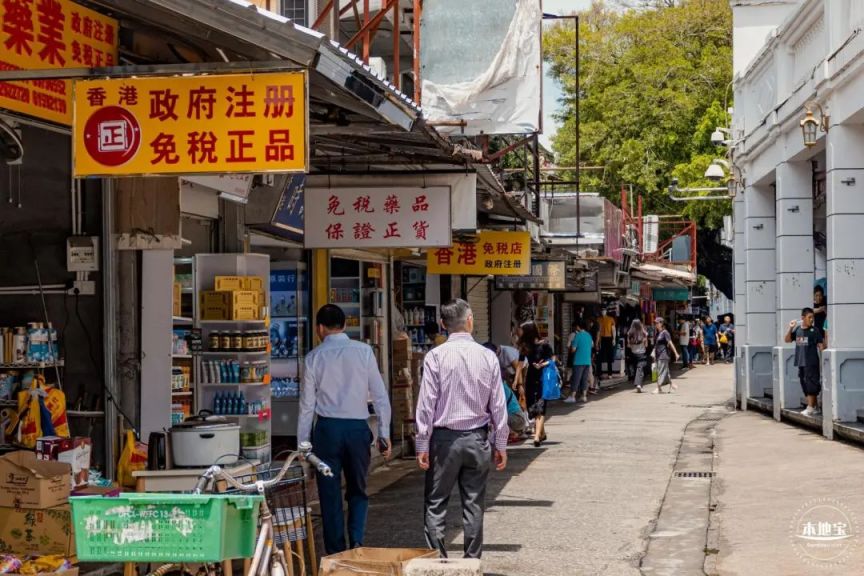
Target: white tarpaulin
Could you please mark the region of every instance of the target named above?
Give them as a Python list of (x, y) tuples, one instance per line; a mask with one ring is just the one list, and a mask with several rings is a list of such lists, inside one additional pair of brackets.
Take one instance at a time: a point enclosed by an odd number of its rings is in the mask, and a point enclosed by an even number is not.
[[(488, 134), (521, 134), (539, 131), (542, 78), (541, 55), (541, 36), (542, 14), (539, 0), (495, 0), (500, 11), (502, 3), (515, 2), (515, 10), (503, 40), (495, 37), (495, 29), (485, 29), (497, 25), (486, 10), (448, 10), (447, 2), (433, 3), (423, 14), (424, 46), (435, 40), (438, 47), (423, 52), (424, 73), (428, 70), (434, 71), (423, 78), (421, 99), (424, 117), (431, 122), (465, 120), (466, 126), (435, 126), (441, 133)], [(443, 57), (440, 46), (445, 42), (447, 55), (460, 50), (466, 61), (483, 54), (483, 41), (496, 42), (497, 51), (479, 75), (468, 80), (447, 82), (460, 74), (458, 69), (448, 72), (440, 62), (434, 62), (436, 56)], [(471, 28), (467, 33), (453, 33), (467, 25)], [(474, 6), (488, 4), (490, 0), (479, 0)], [(489, 10), (496, 10), (491, 4)]]

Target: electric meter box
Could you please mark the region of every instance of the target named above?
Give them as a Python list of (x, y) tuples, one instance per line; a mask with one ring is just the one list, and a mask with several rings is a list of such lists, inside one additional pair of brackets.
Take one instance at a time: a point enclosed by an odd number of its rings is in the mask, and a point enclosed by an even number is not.
[(67, 239), (67, 270), (70, 272), (94, 272), (99, 270), (99, 238), (94, 236), (72, 236)]

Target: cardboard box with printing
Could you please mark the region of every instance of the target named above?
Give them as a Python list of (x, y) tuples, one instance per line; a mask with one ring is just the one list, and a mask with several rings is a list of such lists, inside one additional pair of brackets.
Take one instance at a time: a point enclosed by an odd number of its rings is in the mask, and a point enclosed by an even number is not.
[(67, 503), (72, 484), (71, 475), (72, 469), (70, 465), (65, 463), (39, 460), (32, 451), (16, 451), (0, 457), (0, 506), (15, 508), (34, 508), (38, 509), (49, 508)]
[(45, 509), (0, 507), (0, 551), (22, 556), (29, 555), (62, 555), (70, 557), (76, 554), (70, 506), (64, 505)]

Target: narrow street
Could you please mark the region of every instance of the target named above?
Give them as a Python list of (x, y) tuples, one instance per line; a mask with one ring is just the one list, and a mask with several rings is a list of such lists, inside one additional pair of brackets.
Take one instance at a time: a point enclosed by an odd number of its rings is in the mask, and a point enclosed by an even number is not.
[[(627, 385), (603, 393), (586, 405), (573, 408), (560, 404), (553, 409), (548, 432), (549, 440), (540, 450), (528, 444), (511, 447), (507, 472), (493, 474), (487, 499), (484, 569), (486, 574), (564, 576), (579, 574), (604, 575), (638, 575), (680, 448), (685, 426), (708, 411), (726, 413), (726, 403), (732, 396), (732, 366), (699, 367), (676, 378), (680, 390), (672, 395), (637, 394)], [(373, 488), (367, 546), (422, 547), (422, 476), (407, 460), (378, 471), (371, 479)], [(454, 556), (461, 556), (460, 510), (455, 493), (448, 522), (452, 529), (451, 548)], [(683, 569), (668, 574), (701, 574), (705, 528), (701, 527), (702, 543), (692, 550), (695, 571)], [(707, 512), (707, 498), (696, 506)], [(659, 569), (649, 573), (667, 573)]]

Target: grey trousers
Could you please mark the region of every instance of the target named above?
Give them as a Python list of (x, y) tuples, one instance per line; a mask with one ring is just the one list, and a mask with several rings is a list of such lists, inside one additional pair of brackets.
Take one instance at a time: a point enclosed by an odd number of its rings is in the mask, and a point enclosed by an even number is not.
[(447, 557), (445, 529), (448, 504), (454, 485), (458, 484), (461, 498), (464, 536), (464, 557), (469, 558), (481, 558), (483, 539), (483, 522), (487, 481), (491, 465), (491, 449), (486, 428), (469, 431), (457, 431), (446, 429), (435, 429), (431, 437), (430, 450), (430, 466), (425, 479), (425, 507), (424, 530), (428, 547), (438, 550), (442, 557)]

